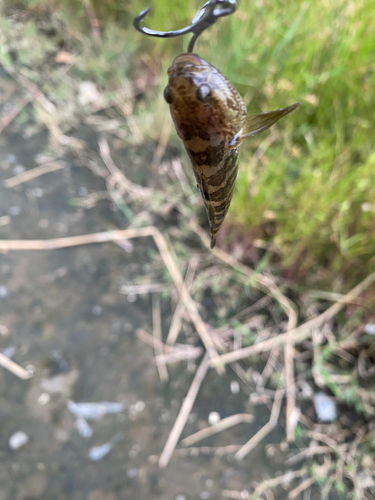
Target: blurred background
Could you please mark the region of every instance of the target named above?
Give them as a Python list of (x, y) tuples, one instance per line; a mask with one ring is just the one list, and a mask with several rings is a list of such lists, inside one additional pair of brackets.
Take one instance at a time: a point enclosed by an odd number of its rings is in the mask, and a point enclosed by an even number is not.
[[(182, 143), (176, 133), (162, 94), (173, 58), (186, 50), (190, 36), (164, 40), (144, 36), (132, 28), (132, 20), (141, 9), (152, 7), (144, 25), (157, 30), (174, 30), (188, 25), (202, 4), (196, 1), (47, 0), (0, 2), (0, 240), (20, 240), (61, 238), (117, 230), (134, 229), (133, 238), (92, 245), (99, 236), (68, 249), (69, 240), (62, 240), (60, 249), (29, 251), (26, 243), (0, 245), (0, 354), (28, 371), (24, 381), (3, 367), (0, 373), (0, 500), (63, 499), (78, 500), (267, 498), (375, 498), (375, 370), (375, 251), (375, 153), (374, 149), (375, 67), (373, 1), (330, 0), (295, 2), (267, 0), (242, 0), (234, 14), (221, 19), (198, 39), (194, 51), (217, 68), (237, 87), (251, 115), (301, 102), (297, 110), (267, 131), (243, 143), (235, 195), (214, 252), (209, 251), (207, 218)], [(224, 375), (209, 369), (186, 423), (182, 439), (234, 415), (242, 415), (234, 426), (186, 449), (180, 441), (165, 470), (157, 463), (205, 350), (190, 304), (196, 304), (199, 318), (220, 352), (235, 351), (274, 339), (300, 324), (294, 341), (284, 340), (229, 361)], [(253, 443), (241, 462), (232, 457), (254, 436)], [(180, 298), (180, 274), (189, 290), (187, 302)]]

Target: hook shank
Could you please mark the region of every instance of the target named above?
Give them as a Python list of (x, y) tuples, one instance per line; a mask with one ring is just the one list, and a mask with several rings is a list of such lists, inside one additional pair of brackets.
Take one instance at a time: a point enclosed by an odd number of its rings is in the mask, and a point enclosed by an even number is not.
[(190, 25), (179, 30), (165, 32), (152, 30), (148, 28), (139, 26), (150, 10), (150, 8), (145, 9), (136, 16), (133, 22), (135, 29), (149, 36), (164, 38), (176, 37), (188, 33), (194, 33), (188, 47), (188, 53), (193, 51), (194, 44), (199, 35), (206, 29), (216, 22), (219, 17), (221, 17), (232, 14), (237, 8), (236, 0), (208, 0), (206, 3), (198, 12)]

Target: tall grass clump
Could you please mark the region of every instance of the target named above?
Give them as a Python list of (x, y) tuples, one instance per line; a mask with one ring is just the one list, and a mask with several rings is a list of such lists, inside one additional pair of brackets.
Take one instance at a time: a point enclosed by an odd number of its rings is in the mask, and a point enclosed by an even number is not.
[(373, 2), (367, 0), (353, 1), (293, 2), (266, 0), (259, 2), (245, 0), (234, 16), (204, 35), (202, 55), (225, 73), (241, 92), (252, 114), (302, 101), (300, 108), (277, 125), (277, 133), (267, 137), (267, 133), (248, 141), (242, 154), (237, 190), (230, 212), (231, 221), (241, 226), (244, 233), (255, 226), (260, 228), (272, 218), (274, 230), (267, 236), (281, 251), (285, 265), (290, 266), (303, 257), (302, 266), (311, 270), (323, 266), (332, 272), (364, 270), (375, 267), (375, 151), (374, 147), (375, 67)]

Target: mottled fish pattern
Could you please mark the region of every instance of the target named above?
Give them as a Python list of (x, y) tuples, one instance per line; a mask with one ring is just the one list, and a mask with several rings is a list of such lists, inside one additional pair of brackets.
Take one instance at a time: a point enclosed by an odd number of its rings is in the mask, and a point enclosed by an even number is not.
[(177, 56), (168, 71), (169, 81), (164, 93), (165, 100), (170, 106), (171, 113), (178, 135), (182, 140), (190, 158), (197, 183), (207, 211), (211, 233), (211, 248), (215, 246), (216, 235), (226, 215), (233, 195), (238, 169), (238, 150), (243, 139), (257, 134), (268, 128), (280, 118), (294, 110), (300, 103), (277, 110), (248, 117), (245, 105), (239, 93), (220, 71), (195, 54), (188, 53)]

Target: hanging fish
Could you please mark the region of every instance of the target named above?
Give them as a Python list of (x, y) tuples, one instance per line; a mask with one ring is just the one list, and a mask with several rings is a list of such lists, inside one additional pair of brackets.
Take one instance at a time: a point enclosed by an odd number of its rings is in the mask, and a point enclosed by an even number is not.
[(178, 134), (182, 140), (191, 161), (198, 188), (202, 196), (207, 213), (211, 232), (211, 248), (215, 247), (216, 235), (226, 215), (233, 195), (238, 169), (238, 157), (239, 147), (244, 139), (255, 135), (267, 129), (277, 121), (298, 107), (299, 103), (280, 109), (247, 117), (246, 107), (241, 97), (229, 80), (218, 70), (199, 56), (192, 53), (195, 41), (201, 32), (216, 21), (218, 17), (233, 13), (237, 5), (234, 0), (210, 0), (200, 10), (190, 26), (174, 32), (159, 32), (140, 27), (139, 23), (143, 20), (149, 9), (140, 13), (134, 21), (134, 26), (140, 31), (150, 36), (167, 37), (177, 36), (190, 32), (195, 33), (188, 47), (188, 53), (177, 56), (168, 71), (169, 80), (164, 92), (164, 98), (169, 105), (171, 114)]

